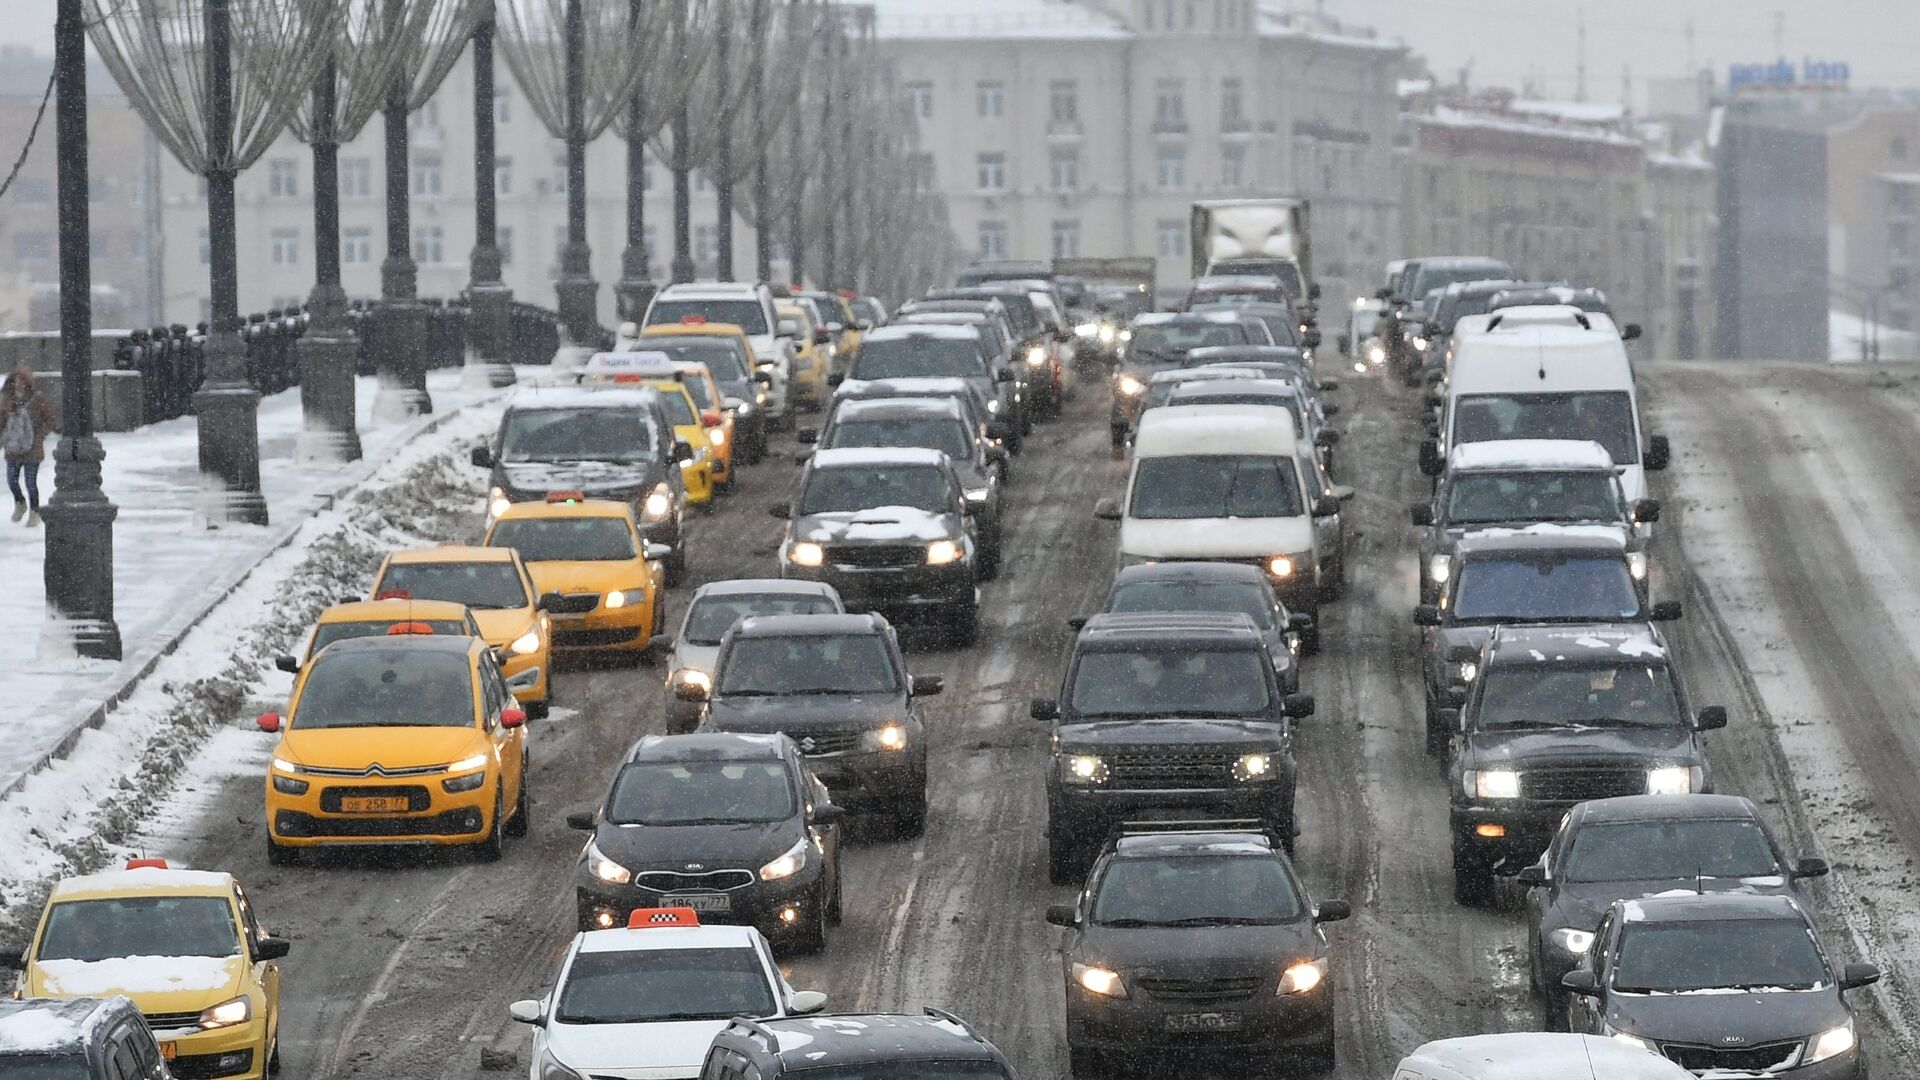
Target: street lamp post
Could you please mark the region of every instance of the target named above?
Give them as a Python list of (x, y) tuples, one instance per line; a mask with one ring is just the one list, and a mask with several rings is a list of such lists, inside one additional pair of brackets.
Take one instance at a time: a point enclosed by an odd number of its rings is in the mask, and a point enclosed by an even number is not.
[[(381, 301), (373, 316), (375, 365), (379, 381), (374, 407), (375, 419), (392, 422), (432, 412), (432, 401), (425, 387), (424, 348), (425, 310), (417, 299), (417, 266), (411, 251), (409, 108), (411, 80), (405, 69), (394, 71), (382, 110), (387, 251), (381, 266)], [(389, 0), (389, 7), (397, 9), (398, 0)]]
[(567, 221), (565, 242), (560, 253), (560, 275), (556, 285), (559, 315), (573, 345), (594, 343), (600, 334), (597, 311), (597, 284), (591, 276), (590, 247), (586, 238), (586, 175), (585, 160), (587, 137), (585, 118), (585, 24), (580, 0), (566, 0), (563, 23), (565, 62), (564, 70)]
[(303, 426), (296, 448), (296, 458), (304, 464), (354, 461), (363, 456), (355, 416), (355, 368), (357, 347), (346, 318), (347, 297), (340, 278), (340, 233), (338, 196), (337, 59), (328, 59), (314, 86), (310, 138), (312, 153), (316, 281), (308, 300), (309, 328), (296, 345), (300, 362)]
[(475, 245), (471, 254), (469, 343), (482, 361), (489, 362), (489, 381), (495, 385), (510, 385), (514, 380), (511, 359), (511, 289), (502, 282), (503, 256), (498, 244), (497, 217), (496, 94), (494, 54), (495, 14), (492, 0), (483, 0), (483, 7), (478, 11), (471, 41), (474, 88), (475, 153)]

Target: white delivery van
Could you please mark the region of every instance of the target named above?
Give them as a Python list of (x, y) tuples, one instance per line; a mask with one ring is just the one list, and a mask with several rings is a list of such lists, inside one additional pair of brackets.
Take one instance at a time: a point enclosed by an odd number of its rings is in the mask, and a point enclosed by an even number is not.
[(1647, 497), (1646, 471), (1666, 468), (1670, 453), (1664, 436), (1646, 434), (1642, 428), (1633, 373), (1618, 330), (1610, 318), (1566, 305), (1506, 309), (1492, 314), (1484, 330), (1461, 336), (1448, 377), (1437, 439), (1425, 441), (1420, 448), (1421, 469), (1430, 476), (1439, 475), (1452, 448), (1465, 443), (1518, 439), (1570, 439), (1595, 441), (1605, 447), (1620, 470), (1622, 489), (1629, 502)]
[(1613, 1039), (1589, 1035), (1527, 1032), (1461, 1037), (1426, 1043), (1400, 1062), (1390, 1080), (1692, 1080), (1693, 1074), (1679, 1065), (1653, 1053)]

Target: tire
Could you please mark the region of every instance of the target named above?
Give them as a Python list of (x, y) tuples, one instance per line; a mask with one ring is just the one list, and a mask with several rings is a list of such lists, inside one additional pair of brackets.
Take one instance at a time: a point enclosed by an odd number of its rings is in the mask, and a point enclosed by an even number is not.
[(1303, 656), (1311, 656), (1318, 655), (1321, 650), (1321, 629), (1319, 612), (1317, 608), (1310, 613), (1314, 619), (1314, 624), (1301, 632), (1301, 651)]
[(790, 942), (793, 953), (816, 954), (824, 950), (826, 945), (828, 917), (826, 910), (826, 899), (823, 888), (810, 905), (812, 916), (804, 926), (793, 932)]
[(1114, 1075), (1113, 1061), (1104, 1053), (1088, 1049), (1078, 1048), (1069, 1043), (1068, 1050), (1068, 1063), (1069, 1073), (1073, 1080), (1106, 1080)]
[(1445, 753), (1450, 740), (1451, 733), (1443, 729), (1439, 721), (1437, 706), (1429, 696), (1425, 708), (1425, 721), (1426, 751), (1429, 756), (1440, 757)]
[(488, 836), (472, 846), (474, 861), (482, 863), (495, 863), (502, 857), (504, 846), (504, 829), (503, 814), (504, 806), (497, 792), (494, 810), (492, 828)]
[(1049, 880), (1052, 885), (1074, 885), (1080, 883), (1081, 873), (1079, 847), (1070, 839), (1060, 837), (1055, 831), (1049, 829), (1047, 833), (1047, 852)]
[(928, 804), (924, 777), (921, 777), (919, 789), (894, 811), (895, 834), (904, 838), (917, 838), (924, 835)]
[(837, 867), (837, 854), (833, 892), (829, 902), (827, 914), (829, 924), (836, 926), (841, 925), (843, 918), (843, 882)]
[(1472, 907), (1486, 907), (1492, 903), (1494, 892), (1494, 876), (1490, 867), (1463, 856), (1456, 850), (1453, 861), (1455, 901), (1463, 906)]
[(979, 636), (979, 607), (976, 599), (970, 597), (950, 608), (946, 616), (950, 636), (955, 644), (964, 647), (975, 644)]
[(526, 770), (523, 766), (519, 792), (513, 816), (503, 826), (505, 835), (518, 838), (527, 836), (530, 830), (530, 798)]
[(266, 836), (267, 859), (270, 866), (288, 866), (299, 865), (301, 852), (293, 847), (276, 843), (272, 838), (271, 833)]
[(665, 584), (669, 587), (677, 587), (683, 583), (688, 573), (687, 557), (683, 548), (684, 536), (682, 542), (675, 545), (673, 554), (666, 559), (663, 566)]

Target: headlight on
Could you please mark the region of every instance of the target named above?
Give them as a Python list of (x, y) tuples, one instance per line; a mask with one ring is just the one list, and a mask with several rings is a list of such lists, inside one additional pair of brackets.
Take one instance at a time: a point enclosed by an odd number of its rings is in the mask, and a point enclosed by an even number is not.
[(928, 545), (926, 560), (929, 565), (947, 565), (960, 559), (962, 555), (962, 550), (956, 542), (949, 540), (938, 540)]
[(755, 403), (750, 401), (743, 401), (734, 409), (736, 417), (747, 417), (753, 414), (755, 407)]
[(272, 758), (271, 766), (274, 770), (287, 773), (296, 773), (300, 772), (300, 768), (292, 761), (275, 756)]
[(287, 795), (298, 796), (306, 794), (310, 787), (309, 782), (292, 777), (275, 775), (272, 779), (272, 786), (276, 792)]
[(1467, 771), (1464, 776), (1464, 786), (1467, 794), (1472, 797), (1490, 800), (1509, 800), (1519, 798), (1520, 774), (1514, 770), (1497, 770)]
[(1850, 1019), (1846, 1024), (1827, 1030), (1811, 1040), (1806, 1061), (1810, 1064), (1826, 1060), (1852, 1050), (1857, 1043), (1853, 1024)]
[(1275, 556), (1269, 559), (1266, 567), (1271, 576), (1278, 578), (1284, 578), (1291, 577), (1295, 570), (1295, 562), (1288, 556)]
[(1118, 973), (1107, 968), (1075, 962), (1072, 966), (1073, 980), (1086, 991), (1099, 996), (1120, 999), (1128, 998), (1128, 994), (1124, 981)]
[(697, 686), (710, 692), (712, 688), (712, 676), (707, 672), (699, 669), (689, 668), (682, 668), (675, 675), (675, 679), (683, 685)]
[(1584, 955), (1592, 945), (1595, 936), (1592, 932), (1569, 928), (1560, 928), (1551, 932), (1550, 939), (1556, 946), (1574, 955)]
[(657, 521), (666, 518), (673, 509), (673, 499), (671, 490), (665, 482), (660, 482), (646, 498), (643, 505), (643, 511), (647, 519)]
[(784, 853), (760, 868), (758, 872), (760, 879), (764, 881), (772, 881), (787, 878), (799, 872), (805, 865), (809, 839), (804, 837)]
[(1123, 342), (1130, 342), (1133, 336), (1131, 329), (1121, 329), (1118, 334), (1119, 340)]
[(908, 744), (908, 734), (903, 724), (889, 723), (868, 733), (865, 741), (869, 749), (892, 752), (905, 750)]
[(1688, 794), (1698, 791), (1702, 778), (1700, 767), (1673, 766), (1649, 769), (1647, 775), (1647, 793), (1654, 795), (1669, 795)]
[(1101, 328), (1098, 324), (1091, 322), (1079, 323), (1075, 328), (1076, 337), (1089, 338), (1094, 337), (1101, 332)]
[(1454, 672), (1456, 681), (1463, 683), (1471, 683), (1478, 675), (1478, 665), (1476, 661), (1464, 661), (1457, 664)]
[(985, 487), (965, 490), (965, 496), (968, 502), (972, 503), (983, 504), (987, 501), (989, 494), (989, 489)]
[(1415, 336), (1410, 339), (1410, 343), (1416, 352), (1423, 352), (1428, 348), (1429, 342), (1425, 337)]
[(1434, 584), (1444, 584), (1450, 579), (1451, 567), (1451, 556), (1447, 554), (1436, 554), (1430, 557), (1428, 565), (1428, 577)]
[(1136, 377), (1130, 374), (1123, 374), (1116, 380), (1116, 389), (1121, 395), (1131, 397), (1140, 395), (1145, 389), (1144, 383)]
[(1369, 348), (1367, 352), (1367, 359), (1374, 364), (1380, 364), (1385, 362), (1386, 354), (1385, 349), (1377, 345)]
[(1638, 581), (1646, 580), (1648, 568), (1648, 559), (1646, 551), (1633, 551), (1627, 553), (1627, 560), (1631, 576)]
[(1611, 1033), (1611, 1038), (1616, 1041), (1650, 1053), (1657, 1053), (1653, 1045), (1645, 1039), (1623, 1032), (1615, 1032)]
[(512, 653), (518, 655), (531, 655), (540, 649), (542, 641), (539, 629), (537, 624), (512, 642), (509, 648)]
[(1266, 753), (1249, 753), (1241, 756), (1232, 767), (1232, 776), (1239, 782), (1255, 782), (1273, 779), (1275, 775), (1274, 764), (1270, 755)]
[(716, 448), (725, 446), (727, 441), (727, 435), (724, 427), (713, 427), (708, 430), (708, 436), (711, 443)]
[(1099, 330), (1099, 339), (1104, 344), (1111, 344), (1123, 336), (1113, 327), (1109, 325), (1102, 325)]
[(995, 399), (987, 401), (987, 411), (991, 414), (998, 414), (1001, 410), (1001, 404), (999, 400)]
[(598, 880), (613, 884), (625, 884), (631, 880), (632, 872), (625, 867), (605, 857), (594, 842), (590, 841), (585, 851), (585, 859), (588, 870)]
[(1298, 962), (1285, 969), (1279, 982), (1277, 990), (1280, 995), (1303, 994), (1313, 991), (1323, 982), (1328, 971), (1328, 961), (1324, 958), (1307, 961)]
[(249, 998), (242, 996), (233, 998), (210, 1007), (201, 1012), (198, 1019), (198, 1025), (203, 1029), (209, 1030), (239, 1025), (251, 1019), (251, 1006)]
[(1082, 754), (1073, 754), (1062, 757), (1060, 766), (1063, 781), (1070, 784), (1083, 785), (1097, 785), (1105, 782), (1110, 777), (1110, 769), (1103, 759), (1096, 755)]
[(1027, 364), (1031, 367), (1039, 367), (1045, 365), (1048, 361), (1048, 356), (1044, 347), (1036, 345), (1028, 348), (1025, 359)]
[(447, 766), (447, 773), (460, 773), (482, 768), (487, 765), (490, 759), (487, 753), (477, 753), (456, 761)]
[(603, 602), (605, 609), (619, 609), (645, 602), (647, 592), (643, 589), (618, 590), (610, 591), (605, 594)]
[(788, 560), (795, 565), (803, 567), (820, 567), (824, 561), (824, 549), (817, 543), (803, 541), (790, 544), (787, 555)]
[(488, 497), (488, 514), (490, 518), (497, 518), (504, 514), (512, 504), (502, 487), (495, 486), (490, 489)]

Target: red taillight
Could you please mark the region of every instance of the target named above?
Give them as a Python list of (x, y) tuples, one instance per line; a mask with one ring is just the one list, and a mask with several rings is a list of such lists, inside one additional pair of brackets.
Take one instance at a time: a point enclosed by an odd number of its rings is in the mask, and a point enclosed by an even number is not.
[(721, 426), (722, 421), (722, 415), (718, 412), (710, 412), (702, 413), (701, 418), (702, 425), (709, 428)]
[(396, 636), (409, 635), (432, 635), (434, 631), (430, 623), (415, 621), (394, 623), (387, 630), (388, 635)]
[(644, 381), (643, 376), (631, 373), (615, 374), (612, 379), (613, 383), (626, 384), (637, 384)]

